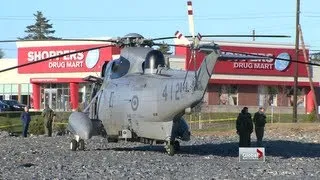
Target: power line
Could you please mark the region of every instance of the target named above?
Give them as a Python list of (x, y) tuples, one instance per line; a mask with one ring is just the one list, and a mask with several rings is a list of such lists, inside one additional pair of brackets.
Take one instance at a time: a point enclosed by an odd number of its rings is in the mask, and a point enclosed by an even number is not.
[[(141, 17), (137, 18), (129, 17), (120, 17), (104, 18), (86, 17), (82, 17), (76, 18), (48, 18), (49, 20), (54, 21), (76, 21), (97, 22), (116, 22), (141, 21), (185, 21), (187, 17)], [(294, 18), (294, 16), (275, 16), (269, 15), (271, 16), (250, 16), (230, 17), (221, 17), (203, 16), (195, 17), (196, 20), (227, 20), (256, 19), (277, 18)], [(23, 20), (34, 20), (34, 18), (21, 17), (9, 16), (2, 16), (1, 18), (0, 16), (0, 20), (16, 20), (14, 21)]]
[(8, 51), (17, 51), (17, 49), (10, 49), (4, 48), (0, 48), (1, 50)]

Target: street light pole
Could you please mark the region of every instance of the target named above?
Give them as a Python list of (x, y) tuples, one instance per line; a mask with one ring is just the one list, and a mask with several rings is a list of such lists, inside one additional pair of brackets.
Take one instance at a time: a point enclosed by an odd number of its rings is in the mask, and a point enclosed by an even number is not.
[[(298, 77), (298, 63), (295, 63), (294, 74), (294, 81), (293, 104), (293, 122), (297, 122), (297, 95)], [(295, 49), (295, 59), (298, 60), (299, 54), (299, 32), (300, 8), (300, 0), (297, 0), (296, 19), (296, 32)]]

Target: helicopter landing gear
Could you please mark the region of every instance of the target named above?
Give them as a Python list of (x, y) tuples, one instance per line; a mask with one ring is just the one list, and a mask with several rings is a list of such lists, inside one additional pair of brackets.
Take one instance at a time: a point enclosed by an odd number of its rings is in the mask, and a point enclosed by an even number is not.
[(167, 141), (165, 147), (166, 152), (171, 156), (172, 156), (176, 153), (174, 152), (180, 151), (180, 145), (179, 141), (175, 140), (176, 141)]
[(70, 148), (72, 151), (76, 151), (78, 143), (77, 142), (75, 139), (72, 139), (70, 144)]
[(78, 142), (78, 149), (82, 151), (85, 149), (85, 143), (83, 139), (80, 139)]
[(167, 141), (169, 142), (166, 142), (165, 148), (167, 153), (171, 156), (173, 156), (175, 153), (174, 143), (171, 141)]
[(81, 138), (77, 135), (76, 134), (75, 139), (72, 139), (70, 144), (70, 148), (72, 151), (76, 151), (77, 149), (82, 151), (83, 150), (85, 149), (85, 143), (83, 139), (79, 139)]

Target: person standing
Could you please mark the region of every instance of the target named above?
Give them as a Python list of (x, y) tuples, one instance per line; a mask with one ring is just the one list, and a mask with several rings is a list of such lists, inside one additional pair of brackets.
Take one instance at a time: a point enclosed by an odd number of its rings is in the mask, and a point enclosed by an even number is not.
[(31, 117), (29, 112), (29, 108), (26, 106), (24, 109), (24, 113), (23, 111), (21, 115), (21, 119), (23, 126), (23, 130), (22, 135), (23, 137), (27, 137), (29, 125), (31, 120)]
[(251, 134), (253, 131), (253, 126), (251, 114), (248, 112), (248, 108), (246, 107), (244, 107), (239, 114), (236, 121), (236, 127), (237, 133), (239, 136), (239, 147), (250, 147), (251, 145)]
[(262, 146), (262, 141), (264, 134), (264, 128), (266, 123), (266, 119), (265, 110), (263, 107), (260, 107), (258, 113), (257, 111), (254, 115), (253, 121), (255, 125), (255, 131), (257, 139), (257, 145), (258, 147)]
[(53, 118), (55, 115), (54, 111), (50, 108), (48, 104), (47, 105), (46, 103), (45, 108), (42, 113), (42, 115), (44, 118), (45, 133), (50, 137), (52, 136), (52, 126)]

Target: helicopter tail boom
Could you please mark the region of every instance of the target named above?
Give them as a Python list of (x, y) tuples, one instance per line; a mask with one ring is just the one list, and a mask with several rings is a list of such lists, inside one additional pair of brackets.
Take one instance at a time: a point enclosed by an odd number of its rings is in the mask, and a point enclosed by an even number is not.
[(206, 88), (209, 80), (211, 77), (213, 69), (217, 60), (220, 55), (220, 51), (218, 46), (215, 44), (209, 44), (211, 45), (207, 45), (204, 47), (199, 47), (201, 51), (207, 54), (208, 54), (204, 59), (202, 62), (202, 63), (196, 73), (197, 73), (196, 80), (196, 84), (195, 89), (205, 91)]

